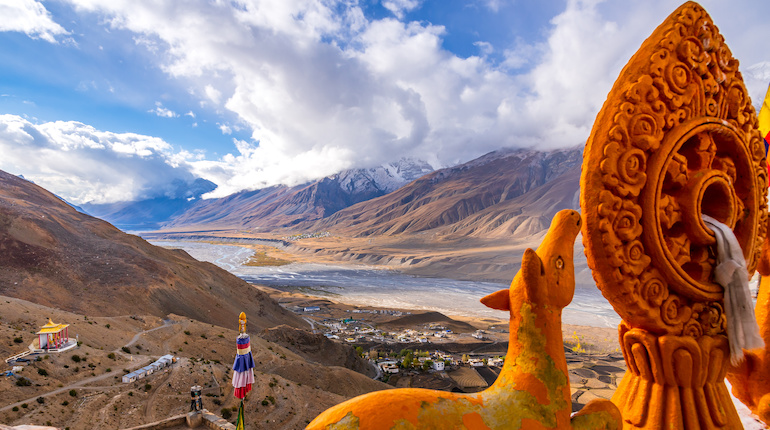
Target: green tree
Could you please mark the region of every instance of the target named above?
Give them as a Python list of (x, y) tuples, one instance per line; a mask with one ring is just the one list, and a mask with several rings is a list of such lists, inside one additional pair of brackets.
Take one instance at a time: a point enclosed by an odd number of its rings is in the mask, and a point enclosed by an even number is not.
[(407, 351), (405, 355), (403, 356), (402, 361), (402, 367), (406, 369), (411, 367), (413, 363), (414, 358), (413, 355), (411, 351)]

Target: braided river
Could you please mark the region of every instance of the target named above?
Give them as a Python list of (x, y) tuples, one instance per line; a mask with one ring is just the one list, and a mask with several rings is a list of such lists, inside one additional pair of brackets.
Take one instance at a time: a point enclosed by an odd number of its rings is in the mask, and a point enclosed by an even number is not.
[[(256, 267), (243, 265), (253, 255), (253, 250), (239, 246), (187, 241), (150, 241), (156, 246), (182, 249), (198, 260), (213, 263), (250, 283), (329, 299), (356, 305), (395, 309), (430, 310), (450, 315), (507, 318), (504, 312), (487, 308), (479, 302), (480, 298), (499, 289), (508, 288), (508, 284), (464, 281), (451, 279), (420, 277), (404, 274), (395, 270), (383, 269), (362, 265), (336, 265), (305, 263), (296, 263), (280, 266)], [(617, 327), (621, 319), (597, 288), (593, 287), (576, 288), (573, 302), (563, 311), (563, 323), (568, 324), (601, 327)]]

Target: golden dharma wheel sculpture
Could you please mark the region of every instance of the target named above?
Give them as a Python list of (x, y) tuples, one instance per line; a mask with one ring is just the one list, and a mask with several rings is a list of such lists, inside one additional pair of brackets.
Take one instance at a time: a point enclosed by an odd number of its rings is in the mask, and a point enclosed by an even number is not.
[(711, 280), (715, 263), (715, 237), (700, 218), (703, 213), (731, 226), (741, 244), (750, 274), (755, 268), (766, 232), (767, 206), (767, 173), (763, 143), (757, 128), (756, 116), (738, 68), (738, 64), (704, 8), (690, 1), (678, 9), (647, 39), (621, 73), (598, 116), (586, 146), (581, 183), (581, 207), (585, 217), (584, 244), (598, 286), (627, 324), (657, 333), (697, 335), (724, 333), (722, 288)]
[(618, 331), (628, 369), (613, 398), (623, 416), (625, 429), (645, 428), (710, 429), (743, 428), (723, 381), (730, 361), (722, 287), (713, 281), (716, 252), (715, 236), (700, 218), (704, 213), (731, 227), (740, 243), (750, 274), (756, 269), (767, 228), (767, 197), (768, 177), (763, 143), (757, 128), (757, 120), (737, 63), (707, 12), (698, 3), (687, 2), (670, 15), (641, 46), (622, 71), (595, 122), (585, 150), (581, 181), (581, 209), (584, 217), (583, 238), (586, 255), (598, 287), (623, 319)]

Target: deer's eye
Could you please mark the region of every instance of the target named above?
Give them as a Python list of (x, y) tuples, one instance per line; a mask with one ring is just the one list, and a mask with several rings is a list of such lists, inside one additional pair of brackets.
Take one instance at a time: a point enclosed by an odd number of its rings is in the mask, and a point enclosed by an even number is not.
[(557, 269), (563, 269), (564, 267), (564, 260), (561, 258), (563, 257), (558, 257), (555, 262), (555, 265)]

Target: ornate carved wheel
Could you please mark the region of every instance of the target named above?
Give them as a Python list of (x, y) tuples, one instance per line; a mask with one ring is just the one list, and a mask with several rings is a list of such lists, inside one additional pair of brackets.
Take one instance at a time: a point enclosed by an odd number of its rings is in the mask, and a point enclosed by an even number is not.
[(732, 227), (741, 245), (751, 273), (755, 268), (766, 231), (767, 207), (767, 169), (756, 117), (735, 60), (707, 13), (696, 3), (687, 3), (670, 16), (639, 49), (618, 78), (597, 118), (586, 147), (581, 180), (581, 206), (585, 219), (583, 235), (588, 261), (600, 289), (627, 324), (657, 333), (696, 336), (723, 333), (722, 288), (711, 280), (715, 262), (715, 237), (700, 217), (704, 213)]

